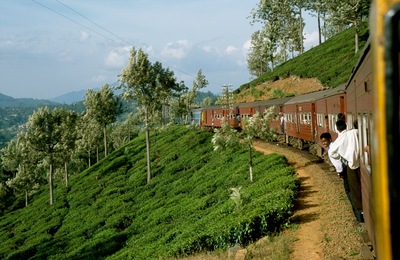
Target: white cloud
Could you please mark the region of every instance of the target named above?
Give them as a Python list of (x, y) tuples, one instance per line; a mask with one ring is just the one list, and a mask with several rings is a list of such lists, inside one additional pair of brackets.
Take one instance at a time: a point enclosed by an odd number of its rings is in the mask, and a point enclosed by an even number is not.
[(127, 64), (127, 62), (129, 58), (130, 52), (129, 54), (130, 48), (131, 47), (124, 47), (122, 48), (114, 49), (108, 53), (105, 59), (105, 65), (109, 67), (116, 68), (120, 68)]
[(305, 50), (307, 50), (313, 47), (318, 45), (319, 43), (319, 36), (318, 31), (314, 31), (310, 33), (306, 32), (305, 32), (304, 36), (305, 38), (304, 42)]
[(80, 32), (81, 34), (80, 41), (83, 42), (90, 38), (89, 32), (88, 34), (86, 31), (82, 31)]
[(172, 42), (168, 43), (167, 44), (161, 52), (162, 55), (167, 57), (171, 57), (179, 59), (186, 57), (192, 46), (192, 44), (190, 41), (186, 40), (178, 40), (177, 42), (173, 43)]
[(225, 53), (229, 54), (227, 55), (235, 54), (237, 52), (237, 48), (233, 46), (229, 46), (225, 49)]

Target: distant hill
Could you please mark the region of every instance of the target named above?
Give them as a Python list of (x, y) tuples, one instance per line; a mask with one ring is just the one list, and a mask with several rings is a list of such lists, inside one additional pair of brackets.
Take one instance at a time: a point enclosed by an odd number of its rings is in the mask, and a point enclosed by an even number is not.
[(56, 102), (62, 104), (71, 104), (85, 100), (84, 99), (84, 97), (87, 90), (79, 90), (81, 91), (76, 91), (67, 93), (57, 97), (51, 98), (50, 101)]
[[(49, 99), (51, 101), (63, 104), (71, 104), (84, 101), (85, 97), (85, 93), (86, 93), (89, 88), (88, 87), (88, 89), (87, 89), (76, 91), (66, 93), (60, 96), (59, 96)], [(119, 84), (117, 82), (113, 82), (115, 83), (109, 84), (111, 88), (115, 87)], [(90, 88), (95, 91), (99, 91), (101, 90), (100, 86), (99, 88)], [(114, 90), (114, 94), (118, 94), (122, 91), (120, 90)]]
[(14, 98), (0, 93), (0, 107), (36, 107), (44, 105), (58, 105), (60, 104), (52, 101), (42, 99), (26, 98)]

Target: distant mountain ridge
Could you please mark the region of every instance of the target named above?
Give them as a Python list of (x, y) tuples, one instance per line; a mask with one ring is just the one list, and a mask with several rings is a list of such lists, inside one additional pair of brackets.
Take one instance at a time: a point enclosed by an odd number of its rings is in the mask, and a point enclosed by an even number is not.
[[(64, 94), (60, 96), (49, 99), (51, 101), (56, 102), (62, 104), (72, 104), (78, 102), (84, 101), (86, 90), (81, 90), (79, 91), (75, 91)], [(94, 89), (95, 91), (100, 90), (98, 89)]]
[(59, 105), (59, 103), (48, 100), (43, 99), (25, 98), (14, 98), (10, 96), (4, 95), (5, 94), (0, 93), (0, 107), (34, 107), (44, 105)]
[[(64, 94), (53, 98), (47, 99), (22, 98), (14, 98), (10, 96), (0, 93), (0, 107), (33, 107), (45, 105), (54, 105), (56, 106), (62, 104), (67, 104), (69, 105), (75, 103), (84, 101), (86, 90), (82, 90), (78, 91), (69, 92)], [(93, 90), (97, 91), (101, 89), (98, 88)]]

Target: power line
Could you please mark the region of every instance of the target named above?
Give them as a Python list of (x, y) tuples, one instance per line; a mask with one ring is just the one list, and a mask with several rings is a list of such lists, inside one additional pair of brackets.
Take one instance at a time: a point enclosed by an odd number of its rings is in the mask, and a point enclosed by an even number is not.
[(86, 16), (82, 14), (74, 9), (63, 3), (58, 0), (55, 1), (60, 4), (74, 12), (87, 20), (103, 30), (109, 33), (118, 38), (122, 41), (129, 45), (130, 45), (134, 46), (132, 44), (118, 35), (108, 30), (102, 26), (92, 20)]
[(84, 25), (74, 20), (59, 12), (39, 2), (35, 0), (30, 0), (37, 4), (59, 15), (72, 22), (89, 30), (101, 36), (102, 36), (107, 39), (118, 44), (120, 44), (120, 43), (114, 40), (99, 32)]
[[(89, 27), (83, 24), (78, 22), (71, 18), (35, 0), (30, 0), (37, 4), (63, 17), (68, 20), (93, 32), (119, 45), (124, 46), (126, 46), (125, 45)], [(84, 18), (96, 26), (110, 34), (116, 37), (126, 44), (131, 46), (135, 46), (133, 44), (116, 34), (100, 25), (81, 13), (77, 11), (71, 7), (63, 3), (58, 0), (56, 0), (56, 2), (72, 11), (80, 16)], [(167, 65), (174, 68), (177, 71), (190, 77), (194, 79), (197, 77), (193, 75), (184, 71), (173, 65), (167, 63), (167, 62), (163, 62)], [(162, 60), (149, 54), (147, 55), (156, 61)], [(214, 82), (210, 82), (216, 85), (223, 85), (218, 83)]]

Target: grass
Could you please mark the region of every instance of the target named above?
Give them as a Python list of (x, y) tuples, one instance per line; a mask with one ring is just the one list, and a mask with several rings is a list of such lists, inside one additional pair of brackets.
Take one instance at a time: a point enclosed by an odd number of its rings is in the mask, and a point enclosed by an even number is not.
[[(350, 76), (353, 68), (362, 51), (355, 53), (354, 46), (354, 28), (352, 27), (332, 37), (323, 43), (311, 49), (306, 52), (279, 65), (271, 72), (267, 72), (259, 77), (247, 83), (242, 85), (233, 92), (236, 94), (265, 82), (271, 82), (291, 76), (297, 76), (301, 78), (317, 78), (323, 85), (333, 87), (346, 83)], [(369, 35), (367, 23), (363, 23), (359, 35), (359, 46), (361, 51), (367, 40)]]

